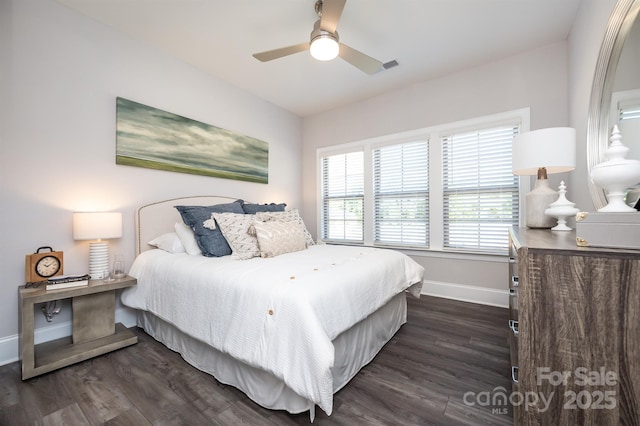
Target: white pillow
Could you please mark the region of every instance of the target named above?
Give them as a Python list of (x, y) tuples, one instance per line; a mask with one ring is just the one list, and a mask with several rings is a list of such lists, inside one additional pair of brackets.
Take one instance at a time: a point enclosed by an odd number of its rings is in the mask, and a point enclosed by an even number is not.
[(166, 233), (148, 242), (148, 244), (155, 247), (163, 250), (169, 253), (184, 253), (185, 249), (178, 236), (174, 231), (170, 233)]
[(265, 222), (274, 221), (287, 222), (291, 221), (295, 221), (301, 226), (304, 231), (306, 244), (307, 247), (311, 246), (315, 244), (311, 235), (308, 231), (302, 219), (299, 214), (298, 210), (296, 208), (282, 212), (260, 212), (256, 213), (256, 220)]
[(272, 257), (291, 252), (300, 251), (306, 249), (306, 238), (304, 228), (296, 221), (283, 222), (277, 221), (266, 222), (254, 221), (253, 224), (258, 242), (261, 257)]
[(183, 222), (176, 222), (175, 227), (176, 233), (182, 244), (186, 252), (190, 255), (201, 255), (202, 253), (197, 243), (193, 230)]
[(232, 250), (232, 254), (242, 260), (260, 256), (260, 252), (258, 245), (257, 238), (248, 233), (249, 227), (255, 219), (255, 215), (247, 214), (225, 213), (212, 213), (211, 219), (204, 222), (203, 227), (210, 229), (215, 229), (215, 222), (217, 224)]

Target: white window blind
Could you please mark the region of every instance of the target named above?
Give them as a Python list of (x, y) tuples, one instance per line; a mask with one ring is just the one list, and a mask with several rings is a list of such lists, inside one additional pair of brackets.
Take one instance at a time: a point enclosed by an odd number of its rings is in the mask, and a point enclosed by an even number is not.
[(632, 107), (622, 108), (619, 111), (619, 121), (621, 122), (625, 120), (637, 119), (640, 118), (640, 106), (630, 106)]
[(374, 244), (383, 244), (407, 246), (428, 247), (429, 243), (429, 192), (428, 169), (428, 141), (424, 140), (383, 147), (373, 150), (374, 198)]
[(638, 145), (636, 141), (640, 140), (640, 100), (636, 99), (632, 99), (619, 106), (619, 120), (618, 124), (622, 137), (622, 143), (631, 148), (633, 153), (637, 154), (634, 147)]
[(364, 217), (364, 156), (362, 151), (350, 153), (330, 156), (322, 158), (322, 208), (321, 231), (323, 240), (363, 243)]
[(508, 247), (508, 228), (518, 224), (519, 210), (518, 178), (511, 173), (511, 150), (513, 138), (519, 133), (519, 125), (514, 125), (451, 135), (442, 138), (443, 154), (443, 203), (444, 247), (466, 250), (489, 252), (505, 252)]

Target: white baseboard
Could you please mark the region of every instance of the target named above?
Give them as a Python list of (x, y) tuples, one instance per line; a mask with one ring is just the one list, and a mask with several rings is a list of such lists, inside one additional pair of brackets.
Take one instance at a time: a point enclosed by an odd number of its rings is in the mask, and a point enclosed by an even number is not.
[[(34, 339), (36, 345), (45, 342), (72, 335), (72, 325), (71, 321), (66, 321), (58, 324), (54, 324), (36, 329), (34, 333)], [(16, 335), (0, 338), (0, 366), (14, 362), (19, 360), (19, 335)], [(134, 310), (123, 307), (115, 310), (115, 319), (117, 323), (121, 323), (128, 328), (136, 325), (136, 314)]]
[(493, 289), (482, 287), (432, 281), (425, 280), (422, 289), (421, 294), (468, 302), (486, 305), (508, 308), (509, 304), (508, 295), (508, 291)]

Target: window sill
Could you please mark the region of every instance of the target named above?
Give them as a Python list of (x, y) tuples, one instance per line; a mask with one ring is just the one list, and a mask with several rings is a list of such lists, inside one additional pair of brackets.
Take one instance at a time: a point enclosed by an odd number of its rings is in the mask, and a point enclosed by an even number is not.
[(385, 249), (390, 249), (399, 251), (409, 256), (414, 257), (444, 258), (449, 259), (469, 260), (501, 263), (508, 263), (508, 254), (506, 249), (504, 253), (486, 253), (465, 251), (443, 250), (412, 248), (393, 246), (379, 246), (351, 243), (344, 243), (319, 241), (318, 244), (355, 246)]

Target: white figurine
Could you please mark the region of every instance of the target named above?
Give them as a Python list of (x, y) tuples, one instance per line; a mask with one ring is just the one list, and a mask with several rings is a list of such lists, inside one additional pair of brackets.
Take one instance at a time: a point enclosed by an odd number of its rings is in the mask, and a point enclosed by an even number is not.
[(555, 231), (569, 231), (573, 229), (566, 225), (566, 218), (572, 216), (579, 212), (579, 209), (574, 207), (575, 203), (569, 201), (566, 197), (566, 187), (564, 181), (561, 181), (559, 188), (559, 198), (548, 207), (545, 211), (546, 215), (557, 218), (557, 225), (550, 230)]

